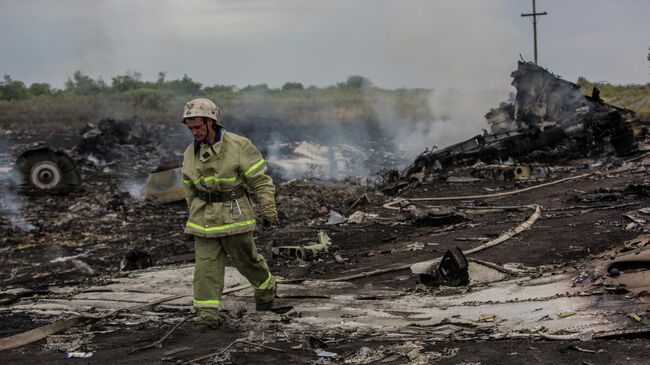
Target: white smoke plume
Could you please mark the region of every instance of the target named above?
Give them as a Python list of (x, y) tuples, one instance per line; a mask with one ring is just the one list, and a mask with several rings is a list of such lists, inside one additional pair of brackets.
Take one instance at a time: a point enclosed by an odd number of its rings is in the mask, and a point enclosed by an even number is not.
[(429, 108), (433, 119), (408, 122), (398, 121), (399, 116), (393, 111), (395, 106), (385, 103), (374, 104), (377, 114), (386, 126), (392, 128), (397, 138), (398, 146), (411, 158), (433, 146), (442, 148), (481, 133), (487, 126), (484, 116), (490, 109), (498, 106), (501, 101), (505, 101), (512, 90), (510, 86), (510, 73), (515, 69), (519, 50), (523, 41), (520, 35), (515, 34), (505, 20), (509, 16), (506, 1), (446, 1), (409, 3), (410, 6), (395, 5), (393, 12), (391, 47), (392, 53), (402, 66), (420, 74), (430, 83), (432, 91), (429, 98)]
[(134, 199), (140, 201), (144, 201), (144, 193), (145, 181), (143, 180), (125, 179), (120, 185), (120, 191), (126, 192)]
[(386, 99), (378, 100), (372, 105), (381, 124), (394, 138), (395, 145), (400, 153), (404, 154), (407, 165), (415, 157), (426, 149), (443, 148), (455, 143), (461, 142), (488, 129), (488, 124), (483, 116), (492, 108), (498, 106), (502, 100), (500, 92), (463, 91), (452, 89), (431, 91), (427, 100), (431, 115), (431, 119), (415, 120), (403, 120), (393, 100)]
[[(7, 218), (9, 228), (14, 231), (30, 232), (37, 229), (24, 215), (23, 211), (26, 204), (26, 198), (17, 195), (9, 186), (16, 186), (22, 182), (22, 177), (16, 172), (4, 172), (4, 171), (0, 173), (0, 187), (2, 187), (2, 193), (0, 196), (0, 209)], [(7, 151), (10, 149), (5, 146), (0, 146), (2, 151)]]

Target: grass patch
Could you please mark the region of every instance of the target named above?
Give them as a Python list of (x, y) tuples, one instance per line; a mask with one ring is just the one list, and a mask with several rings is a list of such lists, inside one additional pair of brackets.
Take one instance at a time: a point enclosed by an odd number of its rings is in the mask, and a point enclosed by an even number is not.
[(636, 112), (640, 118), (650, 118), (650, 83), (642, 84), (620, 85), (616, 85), (604, 82), (592, 82), (580, 77), (577, 83), (580, 87), (582, 92), (587, 95), (591, 95), (594, 87), (597, 87), (600, 91), (600, 97), (606, 102), (614, 105), (632, 110)]

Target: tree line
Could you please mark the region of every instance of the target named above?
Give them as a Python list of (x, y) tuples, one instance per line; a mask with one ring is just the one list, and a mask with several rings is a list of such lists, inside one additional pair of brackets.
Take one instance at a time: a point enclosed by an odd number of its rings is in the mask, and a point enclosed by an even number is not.
[[(167, 80), (165, 72), (159, 72), (156, 81), (143, 81), (141, 72), (128, 71), (123, 75), (112, 77), (109, 83), (101, 78), (94, 79), (78, 70), (72, 76), (68, 77), (62, 89), (53, 88), (47, 83), (41, 83), (35, 82), (28, 86), (23, 82), (12, 78), (6, 74), (0, 82), (0, 100), (23, 100), (41, 96), (55, 96), (77, 95), (84, 96), (104, 94), (121, 94), (136, 90), (147, 90), (166, 91), (174, 94), (185, 95), (198, 95), (204, 93), (229, 92), (255, 92), (301, 90), (305, 89), (304, 85), (299, 82), (287, 82), (277, 89), (270, 88), (267, 84), (248, 85), (242, 88), (232, 85), (218, 84), (206, 86), (192, 79), (186, 74), (180, 79)], [(333, 86), (328, 87), (324, 89), (336, 88), (341, 89), (359, 89), (372, 87), (372, 82), (367, 78), (356, 74)], [(319, 89), (315, 86), (310, 86), (306, 89)]]

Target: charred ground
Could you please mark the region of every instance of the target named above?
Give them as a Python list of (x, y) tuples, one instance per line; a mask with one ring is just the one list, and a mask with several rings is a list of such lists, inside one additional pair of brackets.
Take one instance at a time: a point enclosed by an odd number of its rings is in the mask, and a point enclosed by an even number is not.
[[(3, 338), (64, 318), (85, 317), (85, 326), (75, 326), (37, 342), (2, 352), (4, 363), (22, 363), (36, 360), (63, 364), (65, 351), (94, 352), (89, 363), (143, 363), (186, 362), (222, 349), (203, 361), (230, 363), (439, 363), (645, 363), (648, 349), (648, 223), (650, 219), (650, 166), (644, 131), (635, 134), (634, 150), (619, 154), (608, 135), (598, 142), (584, 143), (600, 119), (583, 117), (553, 121), (532, 107), (532, 126), (575, 131), (573, 122), (584, 123), (579, 136), (566, 134), (558, 144), (506, 157), (500, 137), (491, 141), (471, 140), (470, 147), (426, 152), (404, 171), (383, 172), (376, 176), (335, 180), (309, 179), (287, 180), (270, 165), (277, 187), (278, 225), (257, 231), (257, 244), (275, 275), (284, 280), (276, 300), (287, 312), (263, 315), (254, 312), (250, 293), (226, 295), (223, 312), (230, 325), (207, 335), (190, 323), (181, 324), (191, 308), (187, 297), (98, 319), (99, 315), (191, 291), (193, 241), (181, 233), (186, 217), (184, 202), (156, 205), (140, 199), (137, 187), (161, 161), (178, 159), (186, 141), (174, 126), (106, 122), (82, 130), (14, 128), (0, 142), (13, 148), (0, 156), (0, 165), (5, 173), (15, 153), (39, 139), (70, 153), (78, 164), (84, 184), (67, 195), (20, 195), (2, 179), (2, 190), (13, 194), (3, 202), (0, 248), (3, 258), (0, 268)], [(467, 251), (494, 241), (526, 222), (533, 222), (499, 244), (470, 255), (470, 285), (430, 287), (420, 284), (408, 265), (438, 258), (454, 247)], [(369, 165), (387, 164), (379, 157), (394, 151), (385, 131), (371, 120), (346, 142), (376, 151), (368, 155)], [(282, 247), (312, 245), (325, 233), (333, 244), (315, 257), (304, 260), (277, 253)], [(239, 132), (256, 141), (290, 126), (262, 120), (254, 130), (241, 123)], [(176, 326), (181, 325), (159, 346), (142, 350)], [(298, 142), (303, 135), (291, 129), (284, 142)], [(227, 284), (231, 288), (242, 282), (229, 270)], [(376, 270), (404, 267), (382, 274)], [(254, 344), (233, 345), (234, 339)], [(450, 198), (440, 202), (417, 199)], [(498, 154), (483, 154), (485, 146)], [(125, 135), (119, 126), (129, 126)]]
[[(100, 285), (125, 274), (119, 267), (130, 251), (137, 249), (150, 259), (142, 265), (162, 266), (189, 263), (193, 260), (192, 242), (180, 233), (186, 214), (183, 202), (158, 206), (136, 199), (125, 192), (123, 179), (135, 170), (112, 166), (83, 169), (83, 188), (64, 196), (23, 196), (22, 215), (38, 228), (30, 232), (14, 231), (8, 224), (2, 227), (2, 252), (3, 302), (5, 306), (44, 297), (61, 298), (69, 295), (64, 288)], [(454, 247), (466, 249), (496, 237), (526, 219), (528, 211), (513, 211), (474, 216), (459, 225), (419, 223), (381, 207), (392, 198), (381, 194), (370, 179), (350, 179), (339, 182), (298, 180), (278, 183), (278, 206), (282, 219), (276, 227), (258, 231), (257, 245), (267, 258), (274, 274), (288, 279), (305, 278), (330, 278), (431, 259)], [(474, 257), (501, 264), (516, 262), (531, 267), (575, 268), (645, 231), (643, 226), (629, 227), (630, 220), (623, 215), (650, 205), (650, 198), (645, 194), (650, 187), (642, 160), (628, 163), (614, 158), (595, 169), (587, 167), (599, 161), (577, 161), (552, 174), (554, 179), (589, 171), (597, 172), (590, 177), (508, 197), (454, 202), (449, 206), (474, 205), (518, 206), (536, 203), (543, 205), (544, 214), (535, 227), (494, 248), (478, 254)], [(634, 357), (648, 347), (645, 340), (601, 340), (583, 345), (603, 352), (599, 356), (570, 349), (575, 341), (506, 340), (487, 342), (476, 340), (456, 342), (451, 337), (448, 342), (434, 342), (424, 348), (439, 351), (452, 348), (458, 351), (442, 362), (519, 363), (524, 357), (544, 363), (560, 358), (567, 362), (612, 363), (630, 357), (631, 363), (643, 363), (643, 357)], [(236, 328), (226, 329), (217, 337), (198, 343), (190, 327), (179, 329), (166, 347), (126, 357), (122, 357), (136, 345), (152, 342), (172, 325), (151, 326), (145, 321), (134, 325), (100, 324), (86, 330), (95, 333), (93, 362), (109, 362), (117, 356), (124, 358), (124, 363), (158, 362), (170, 348), (191, 347), (174, 358), (187, 359), (200, 355), (201, 349), (218, 348), (247, 334)], [(402, 197), (459, 196), (511, 190), (535, 185), (541, 181), (505, 181), (485, 180), (468, 183), (447, 182), (453, 174), (467, 175), (462, 169), (433, 175), (409, 185), (398, 194)], [(327, 230), (334, 243), (333, 253), (310, 263), (271, 255), (272, 246), (293, 245), (313, 241), (320, 230)], [(290, 352), (282, 355), (273, 351), (232, 353), (231, 362), (280, 360), (301, 363), (318, 359), (305, 347), (293, 350), (301, 342), (269, 342)], [(350, 358), (363, 346), (377, 349), (398, 340), (352, 336), (335, 340), (325, 338), (330, 351), (338, 353), (341, 359)], [(357, 280), (355, 285), (411, 291), (417, 288), (416, 278), (406, 270)], [(6, 310), (2, 313), (5, 336), (26, 330), (53, 317)], [(36, 343), (4, 354), (6, 361), (18, 363), (39, 358), (52, 363), (63, 362), (61, 353), (44, 351), (42, 344)], [(359, 224), (325, 225), (331, 209), (348, 215), (357, 210), (376, 215)], [(143, 148), (125, 164), (144, 174), (149, 167), (147, 148)], [(52, 133), (50, 139), (63, 145), (75, 137)], [(296, 304), (303, 299), (289, 297), (278, 301), (286, 305)], [(364, 194), (370, 202), (351, 208)], [(24, 142), (40, 137), (22, 132)], [(394, 363), (401, 363), (406, 358), (397, 356)]]

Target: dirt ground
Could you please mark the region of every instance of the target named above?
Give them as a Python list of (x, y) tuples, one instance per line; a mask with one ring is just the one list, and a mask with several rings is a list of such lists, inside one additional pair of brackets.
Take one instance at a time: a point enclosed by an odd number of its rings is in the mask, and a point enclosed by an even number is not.
[[(595, 260), (602, 260), (627, 242), (647, 232), (645, 215), (638, 210), (650, 206), (650, 185), (643, 157), (631, 162), (583, 160), (555, 168), (547, 179), (508, 181), (484, 180), (461, 183), (448, 182), (448, 176), (467, 176), (466, 168), (443, 172), (413, 183), (396, 195), (402, 198), (465, 196), (511, 191), (589, 172), (587, 177), (504, 197), (415, 203), (421, 210), (435, 205), (456, 208), (465, 217), (459, 222), (413, 221), (402, 213), (381, 207), (396, 197), (380, 194), (374, 182), (362, 178), (343, 181), (277, 181), (277, 200), (281, 218), (277, 226), (257, 229), (257, 244), (275, 275), (285, 279), (329, 279), (434, 259), (455, 246), (465, 251), (498, 237), (531, 217), (531, 209), (507, 209), (481, 214), (470, 214), (461, 207), (520, 207), (538, 203), (542, 208), (540, 217), (531, 228), (492, 248), (476, 253), (470, 257), (501, 265), (515, 263), (534, 278), (550, 272), (576, 276)], [(366, 363), (519, 364), (523, 363), (646, 364), (650, 346), (646, 332), (583, 340), (507, 336), (499, 338), (478, 332), (467, 336), (451, 335), (441, 338), (425, 332), (411, 338), (391, 336), (391, 329), (369, 333), (350, 331), (346, 337), (335, 331), (311, 332), (308, 325), (300, 336), (286, 326), (311, 318), (306, 309), (300, 320), (285, 316), (266, 316), (249, 311), (226, 313), (231, 324), (216, 331), (205, 331), (188, 320), (159, 346), (129, 354), (132, 350), (158, 340), (190, 312), (186, 309), (160, 309), (154, 314), (124, 316), (117, 320), (93, 322), (58, 334), (93, 337), (80, 351), (92, 351), (92, 358), (65, 359), (64, 352), (49, 349), (45, 340), (1, 352), (2, 364), (23, 364), (29, 362), (59, 363), (128, 364), (181, 363), (221, 349), (241, 338), (276, 350), (241, 344), (202, 363), (254, 363), (321, 364)], [(193, 263), (193, 242), (181, 232), (186, 218), (184, 201), (158, 206), (127, 194), (129, 180), (141, 181), (155, 164), (150, 161), (156, 150), (141, 149), (128, 164), (114, 165), (99, 170), (82, 164), (83, 187), (67, 195), (18, 197), (22, 217), (37, 228), (31, 231), (14, 230), (5, 209), (0, 215), (5, 224), (0, 227), (1, 337), (12, 336), (71, 314), (14, 309), (16, 305), (52, 298), (67, 298), (85, 288), (105, 286), (130, 272), (120, 270), (122, 260), (135, 248), (149, 255), (143, 270)], [(340, 295), (377, 292), (377, 298), (365, 297), (366, 302), (394, 301), (385, 292), (441, 297), (472, 292), (473, 286), (462, 290), (424, 288), (408, 269), (353, 280), (355, 287), (341, 289)], [(638, 323), (625, 317), (629, 309), (607, 307), (606, 312), (626, 322), (629, 329), (647, 326), (648, 297), (641, 293), (608, 290), (596, 296), (598, 302), (629, 301), (643, 320)], [(273, 247), (314, 243), (319, 231), (326, 231), (333, 243), (331, 252), (315, 260), (307, 261), (272, 255)], [(320, 296), (331, 295), (325, 291), (308, 292), (301, 289), (277, 298), (278, 305), (293, 306), (308, 302), (316, 306)], [(370, 215), (362, 223), (325, 224), (332, 209), (346, 216), (358, 210)], [(50, 144), (70, 148), (78, 142), (76, 135), (49, 135)], [(4, 137), (4, 143), (27, 143), (45, 136), (29, 133)], [(0, 155), (0, 167), (11, 165), (11, 152)], [(236, 297), (232, 300), (251, 305), (251, 297)], [(365, 193), (370, 203), (353, 205)], [(319, 347), (336, 355), (318, 356)]]

